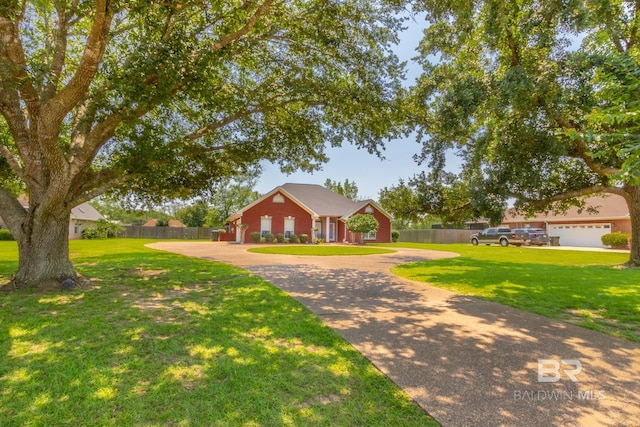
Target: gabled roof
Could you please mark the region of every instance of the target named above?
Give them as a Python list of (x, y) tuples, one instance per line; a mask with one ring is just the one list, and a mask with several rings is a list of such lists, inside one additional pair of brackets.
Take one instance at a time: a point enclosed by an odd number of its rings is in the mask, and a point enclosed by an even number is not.
[(323, 186), (312, 184), (300, 184), (288, 183), (278, 187), (298, 201), (306, 206), (318, 216), (341, 216), (353, 209), (359, 203), (332, 191)]
[(359, 201), (354, 201), (320, 185), (310, 184), (287, 183), (275, 188), (259, 199), (243, 208), (228, 218), (228, 222), (240, 217), (242, 213), (279, 192), (288, 197), (315, 217), (338, 217), (343, 219), (347, 218), (368, 204), (372, 204), (380, 211), (387, 216), (389, 216), (378, 204), (371, 200)]
[(94, 207), (87, 203), (83, 203), (80, 205), (73, 208), (72, 207), (70, 219), (72, 220), (95, 221), (102, 219), (104, 219), (103, 215), (98, 212)]
[[(504, 222), (508, 223), (529, 221), (536, 219), (541, 221), (552, 222), (582, 221), (587, 220), (603, 220), (622, 219), (629, 218), (629, 211), (625, 200), (622, 196), (610, 194), (600, 195), (592, 196), (586, 199), (586, 208), (581, 211), (576, 207), (572, 207), (564, 214), (558, 214), (550, 213), (546, 215), (542, 213), (538, 214), (533, 217), (526, 217), (522, 215), (514, 215), (510, 212), (505, 215)], [(587, 207), (592, 207), (598, 210), (597, 214), (588, 211)]]
[(168, 221), (168, 225), (169, 227), (180, 228), (185, 228), (186, 226), (180, 221), (176, 219), (172, 219)]
[(392, 218), (379, 204), (372, 200), (369, 199), (358, 202), (355, 209), (343, 215), (342, 219), (348, 219), (348, 218), (367, 206), (367, 205), (371, 205), (377, 209), (381, 213), (391, 220)]

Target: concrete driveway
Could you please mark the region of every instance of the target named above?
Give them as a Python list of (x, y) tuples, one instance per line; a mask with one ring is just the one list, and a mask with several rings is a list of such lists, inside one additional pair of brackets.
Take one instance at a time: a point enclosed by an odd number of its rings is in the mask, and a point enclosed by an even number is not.
[(358, 349), (444, 426), (640, 426), (640, 345), (514, 309), (399, 278), (389, 273), (389, 268), (397, 264), (456, 256), (447, 252), (401, 249), (393, 254), (346, 257), (314, 257), (255, 254), (246, 250), (255, 246), (213, 242), (176, 243), (162, 242), (148, 245), (153, 248), (228, 263), (247, 269), (285, 291), (305, 305)]

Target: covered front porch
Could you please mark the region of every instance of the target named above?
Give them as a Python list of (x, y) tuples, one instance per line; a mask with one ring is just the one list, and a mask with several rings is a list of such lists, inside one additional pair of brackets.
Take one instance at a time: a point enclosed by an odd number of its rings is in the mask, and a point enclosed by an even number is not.
[(315, 218), (314, 227), (315, 241), (319, 240), (327, 242), (335, 242), (344, 240), (345, 232), (345, 222), (336, 217), (328, 217), (319, 217)]

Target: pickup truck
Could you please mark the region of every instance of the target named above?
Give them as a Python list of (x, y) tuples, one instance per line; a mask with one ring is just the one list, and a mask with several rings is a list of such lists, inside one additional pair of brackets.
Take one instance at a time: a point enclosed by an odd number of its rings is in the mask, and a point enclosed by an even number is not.
[(483, 230), (479, 233), (471, 235), (470, 238), (471, 243), (475, 246), (482, 242), (487, 245), (494, 244), (499, 244), (504, 247), (508, 246), (510, 243), (510, 239), (513, 239), (513, 234), (510, 228), (502, 227), (495, 228), (487, 228)]

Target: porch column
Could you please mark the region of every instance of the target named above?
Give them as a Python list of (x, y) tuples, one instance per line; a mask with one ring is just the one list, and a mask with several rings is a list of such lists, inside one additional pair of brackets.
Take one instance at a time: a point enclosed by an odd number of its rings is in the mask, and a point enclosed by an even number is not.
[(312, 243), (316, 243), (317, 235), (316, 237), (317, 231), (315, 230), (316, 226), (316, 220), (317, 218), (315, 216), (311, 215), (311, 222), (312, 226), (310, 232), (310, 237), (309, 241)]
[(326, 242), (329, 242), (330, 240), (330, 217), (326, 217), (325, 220), (325, 232)]

